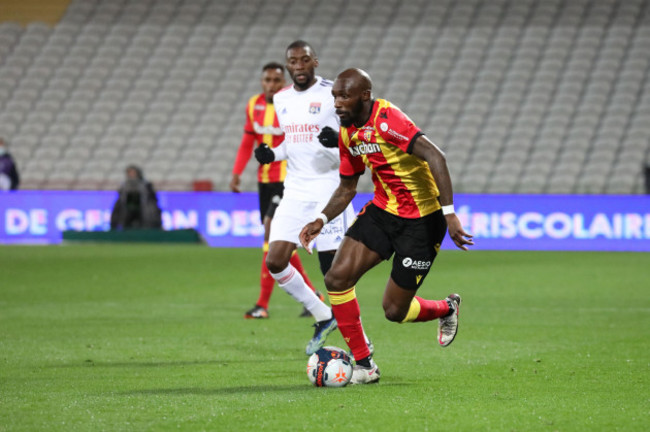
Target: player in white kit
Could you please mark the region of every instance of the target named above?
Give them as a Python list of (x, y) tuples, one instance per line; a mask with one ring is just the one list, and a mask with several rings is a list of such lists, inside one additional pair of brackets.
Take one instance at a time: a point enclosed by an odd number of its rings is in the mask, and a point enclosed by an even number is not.
[[(316, 218), (339, 183), (339, 165), (338, 140), (339, 120), (335, 113), (334, 102), (331, 92), (332, 82), (315, 75), (318, 59), (312, 47), (304, 41), (295, 41), (286, 49), (286, 66), (294, 85), (285, 88), (274, 95), (274, 106), (285, 138), (282, 144), (272, 149), (265, 145), (260, 145), (254, 152), (259, 163), (268, 163), (278, 160), (287, 160), (287, 173), (284, 183), (284, 195), (277, 209), (271, 224), (268, 253), (266, 263), (271, 274), (278, 284), (309, 311), (316, 320), (314, 335), (306, 347), (306, 354), (311, 355), (324, 345), (327, 335), (336, 329), (337, 325), (330, 309), (305, 283), (302, 277), (289, 262), (291, 255), (300, 243), (299, 234), (303, 226)], [(354, 217), (353, 207), (349, 206), (341, 215), (326, 224), (315, 242), (323, 275), (329, 270), (334, 254)]]

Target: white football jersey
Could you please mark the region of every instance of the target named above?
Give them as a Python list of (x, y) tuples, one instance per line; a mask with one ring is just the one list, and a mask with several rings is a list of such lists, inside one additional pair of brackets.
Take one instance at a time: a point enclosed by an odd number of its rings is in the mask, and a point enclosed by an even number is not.
[(319, 142), (317, 136), (326, 125), (339, 132), (339, 119), (335, 112), (333, 95), (331, 94), (332, 82), (317, 76), (317, 82), (307, 90), (297, 91), (292, 85), (282, 90), (274, 95), (274, 105), (280, 126), (285, 135), (284, 143), (274, 149), (276, 160), (287, 159), (287, 172), (284, 182), (284, 197), (305, 201), (320, 201), (325, 196), (328, 200), (339, 183), (339, 148), (326, 148)]

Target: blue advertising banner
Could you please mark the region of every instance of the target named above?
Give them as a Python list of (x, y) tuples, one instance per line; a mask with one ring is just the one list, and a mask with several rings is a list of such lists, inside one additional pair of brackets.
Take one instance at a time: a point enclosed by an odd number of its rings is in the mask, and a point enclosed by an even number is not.
[(499, 250), (575, 250), (608, 251), (650, 251), (650, 196), (576, 195), (458, 195), (455, 199), (457, 213), (467, 231), (475, 236), (476, 249)]
[[(62, 232), (66, 230), (87, 231), (110, 231), (110, 219), (112, 207), (117, 198), (117, 193), (108, 191), (19, 191), (0, 195), (0, 243), (60, 243), (62, 239)], [(200, 232), (210, 246), (223, 247), (260, 247), (263, 241), (263, 227), (260, 221), (257, 193), (252, 193), (158, 192), (159, 205), (163, 211), (162, 216), (164, 230), (193, 228)]]
[[(455, 199), (456, 210), (466, 230), (474, 235), (477, 250), (580, 250), (603, 251), (650, 251), (650, 196), (471, 195), (456, 194)], [(110, 212), (118, 194), (108, 191), (19, 191), (0, 194), (0, 243), (61, 243), (63, 230), (92, 231), (105, 231), (110, 229)], [(211, 247), (260, 247), (263, 240), (263, 232), (256, 193), (158, 192), (159, 203), (163, 211), (163, 228), (168, 229), (195, 228)], [(354, 201), (356, 211), (371, 198), (371, 194), (359, 194)], [(447, 239), (442, 248), (452, 249), (454, 245)]]

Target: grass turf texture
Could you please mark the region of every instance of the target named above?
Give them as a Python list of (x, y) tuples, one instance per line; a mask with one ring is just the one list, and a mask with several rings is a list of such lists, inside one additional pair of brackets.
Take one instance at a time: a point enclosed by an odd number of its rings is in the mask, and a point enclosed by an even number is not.
[[(442, 350), (436, 343), (437, 322), (398, 325), (384, 320), (380, 298), (390, 267), (386, 263), (373, 270), (356, 286), (364, 323), (376, 347), (376, 360), (383, 374), (379, 385), (326, 389), (312, 387), (306, 377), (304, 347), (312, 333), (312, 319), (297, 318), (302, 308), (277, 287), (272, 298), (269, 321), (243, 320), (243, 314), (257, 299), (260, 251), (253, 249), (225, 250), (191, 246), (112, 245), (108, 246), (0, 247), (0, 431), (37, 430), (139, 430), (379, 430), (402, 431), (449, 430), (542, 431), (647, 430), (650, 416), (649, 366), (650, 290), (647, 279), (650, 254), (612, 253), (489, 252), (443, 251), (419, 294), (427, 298), (442, 298), (455, 290), (463, 295), (459, 334), (453, 345)], [(301, 256), (317, 287), (323, 289), (315, 257)], [(327, 344), (347, 347), (337, 331)]]

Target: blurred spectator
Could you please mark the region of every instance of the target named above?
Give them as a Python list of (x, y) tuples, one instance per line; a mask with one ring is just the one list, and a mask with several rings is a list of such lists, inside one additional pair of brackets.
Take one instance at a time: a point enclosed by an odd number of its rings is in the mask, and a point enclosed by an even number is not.
[(145, 180), (141, 169), (134, 165), (129, 165), (126, 169), (126, 180), (120, 187), (118, 191), (119, 196), (114, 206), (111, 217), (111, 230), (124, 229), (158, 229), (162, 228), (161, 215), (161, 211), (158, 205), (156, 193), (151, 183)]
[(7, 142), (0, 136), (0, 191), (17, 190), (20, 180), (15, 161), (9, 152)]

